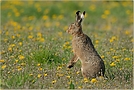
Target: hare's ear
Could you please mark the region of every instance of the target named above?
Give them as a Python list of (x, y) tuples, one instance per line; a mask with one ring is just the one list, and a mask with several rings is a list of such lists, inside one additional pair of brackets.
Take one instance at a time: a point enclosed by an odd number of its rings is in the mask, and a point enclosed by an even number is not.
[(81, 15), (81, 19), (83, 19), (85, 15), (85, 10)]
[(78, 13), (81, 11), (77, 11), (76, 14), (76, 22), (80, 25), (82, 21), (83, 20), (85, 15), (85, 10), (82, 14)]
[(77, 11), (76, 14), (76, 22), (78, 22), (81, 18), (80, 11)]
[(81, 14), (81, 18), (78, 23), (81, 24), (82, 20), (83, 20), (85, 15), (85, 11)]

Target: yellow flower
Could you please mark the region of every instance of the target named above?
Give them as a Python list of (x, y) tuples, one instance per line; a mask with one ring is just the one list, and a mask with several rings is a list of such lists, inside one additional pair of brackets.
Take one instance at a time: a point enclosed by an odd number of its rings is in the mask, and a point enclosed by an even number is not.
[(111, 37), (110, 41), (109, 39), (110, 43), (111, 43), (116, 40), (118, 39), (116, 38), (118, 37), (115, 36)]
[(118, 59), (116, 59), (115, 62), (120, 62), (120, 60)]
[(40, 66), (42, 64), (38, 63), (37, 66)]
[(18, 61), (19, 60), (15, 60), (16, 64)]
[(123, 59), (127, 61), (131, 59), (129, 58), (125, 58), (126, 59)]
[(21, 66), (20, 68), (19, 66), (18, 71), (22, 70)]
[(15, 36), (12, 36), (12, 39), (15, 39)]
[(45, 26), (48, 27), (52, 26), (51, 25), (51, 23), (49, 22), (45, 22)]
[(10, 47), (9, 46), (8, 51), (11, 51), (12, 53), (12, 48)]
[(76, 74), (79, 74), (80, 72), (81, 71), (77, 71)]
[(65, 76), (69, 79), (71, 77), (69, 76)]
[(41, 74), (38, 74), (37, 77), (40, 78), (41, 76)]
[(116, 59), (122, 57), (120, 56), (114, 56), (111, 58)]
[(21, 46), (22, 46), (22, 42), (17, 43)]
[(89, 6), (89, 8), (91, 11), (95, 11), (96, 7), (93, 3), (92, 5)]
[(82, 86), (78, 86), (78, 89), (82, 89)]
[(95, 79), (94, 77), (91, 81), (91, 83), (96, 83), (97, 81), (96, 77)]
[(62, 69), (62, 67), (60, 66), (58, 66), (57, 69), (58, 70)]
[(44, 69), (40, 68), (38, 69), (41, 71)]
[(37, 35), (38, 37), (42, 37), (42, 33), (40, 32), (38, 32)]
[(103, 55), (101, 56), (102, 60), (105, 56)]
[(34, 37), (31, 35), (29, 35), (28, 38), (31, 39)]
[(59, 77), (65, 76), (63, 75), (65, 74), (60, 73), (55, 74)]
[(22, 70), (23, 69), (19, 66), (16, 66), (16, 67), (18, 71)]
[(102, 13), (101, 18), (106, 19), (107, 17), (104, 13), (103, 15)]
[(126, 30), (125, 33), (126, 35), (130, 35), (132, 33), (128, 30)]
[(8, 31), (4, 34), (9, 35), (9, 32)]
[(42, 18), (44, 19), (42, 20), (47, 20), (48, 18), (47, 14), (46, 16), (45, 14)]
[(110, 13), (110, 11), (109, 10), (105, 10), (104, 13), (105, 15), (109, 15)]
[(90, 81), (86, 78), (84, 78), (84, 82), (86, 83)]
[(110, 65), (111, 67), (112, 65), (112, 67), (116, 65), (113, 61)]
[(33, 28), (31, 25), (29, 28), (30, 31), (34, 29)]
[(9, 47), (14, 47), (15, 45), (16, 44), (13, 44), (9, 45)]
[(5, 62), (5, 60), (1, 59), (0, 61), (1, 63)]
[(100, 42), (97, 40), (94, 42), (97, 44)]
[(52, 84), (56, 83), (56, 80), (54, 80), (53, 79)]
[(40, 38), (39, 40), (40, 42), (44, 42), (46, 40), (44, 38)]
[(33, 76), (33, 74), (29, 74), (29, 76)]
[(68, 26), (64, 26), (63, 30), (66, 31), (68, 28)]
[(20, 37), (20, 34), (15, 35), (18, 37)]
[(44, 76), (47, 76), (47, 73), (45, 73)]
[(25, 58), (23, 55), (19, 55), (18, 57), (21, 61), (22, 60)]
[(63, 33), (62, 35), (62, 32), (58, 32), (58, 36), (62, 37)]
[(131, 13), (131, 11), (130, 10), (126, 10), (126, 14), (130, 15)]
[(25, 66), (27, 64), (25, 63), (21, 63), (21, 66)]
[(4, 69), (6, 68), (6, 65), (2, 65), (1, 68)]

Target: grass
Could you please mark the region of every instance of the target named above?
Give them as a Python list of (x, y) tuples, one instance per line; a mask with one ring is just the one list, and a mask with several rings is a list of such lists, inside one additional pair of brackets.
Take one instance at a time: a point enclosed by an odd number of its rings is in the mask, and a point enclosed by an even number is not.
[[(82, 1), (34, 1), (1, 1), (1, 28), (0, 32), (1, 38), (1, 58), (0, 62), (1, 68), (1, 74), (0, 83), (2, 89), (75, 89), (132, 89), (133, 73), (133, 49), (132, 44), (134, 41), (132, 33), (133, 21), (133, 3), (130, 1)], [(106, 68), (105, 77), (108, 79), (94, 79), (90, 80), (83, 78), (80, 70), (81, 66), (80, 60), (75, 65), (72, 69), (67, 69), (67, 64), (73, 55), (72, 51), (71, 42), (72, 36), (65, 32), (68, 27), (75, 19), (75, 13), (77, 10), (86, 11), (86, 16), (83, 22), (83, 32), (87, 34), (91, 38), (96, 49), (104, 61)]]

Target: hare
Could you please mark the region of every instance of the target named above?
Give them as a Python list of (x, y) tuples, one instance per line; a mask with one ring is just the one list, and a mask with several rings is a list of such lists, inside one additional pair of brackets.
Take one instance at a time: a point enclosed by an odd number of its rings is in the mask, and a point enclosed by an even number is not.
[(95, 78), (100, 76), (104, 76), (105, 70), (105, 66), (103, 61), (95, 49), (93, 44), (91, 40), (87, 35), (83, 33), (82, 29), (82, 25), (81, 24), (83, 19), (85, 15), (85, 10), (81, 15), (80, 11), (77, 11), (76, 14), (76, 19), (75, 23), (72, 23), (69, 27), (67, 31), (68, 33), (73, 35), (72, 46), (74, 55), (70, 61), (67, 67), (70, 68), (74, 66), (74, 65), (78, 60), (78, 59), (80, 60), (82, 65), (81, 64), (81, 69), (83, 77), (86, 78)]

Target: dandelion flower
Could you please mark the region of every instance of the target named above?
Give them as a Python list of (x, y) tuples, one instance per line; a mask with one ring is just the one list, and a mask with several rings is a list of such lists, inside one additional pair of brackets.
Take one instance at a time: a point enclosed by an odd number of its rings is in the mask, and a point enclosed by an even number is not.
[(77, 71), (76, 74), (79, 74), (80, 72), (81, 71)]
[(52, 84), (56, 83), (56, 80), (54, 80), (53, 79)]
[(90, 81), (86, 78), (84, 78), (84, 82), (86, 83)]
[(71, 77), (69, 76), (65, 76), (69, 79)]
[(47, 74), (47, 73), (45, 73), (44, 75), (46, 78)]
[(12, 44), (8, 47), (14, 47), (15, 45), (16, 44)]
[(29, 73), (29, 76), (33, 76), (32, 72), (30, 75)]
[(113, 61), (110, 65), (112, 67), (116, 65)]
[(62, 69), (62, 67), (60, 66), (58, 66), (57, 69), (58, 70)]
[(103, 55), (101, 56), (102, 60), (105, 56)]
[(27, 64), (25, 63), (21, 63), (21, 66), (25, 66)]
[(97, 81), (96, 77), (95, 79), (94, 77), (91, 81), (91, 83), (96, 83)]
[(118, 37), (115, 36), (111, 37), (112, 38), (108, 41), (111, 43), (116, 40), (118, 39), (116, 38)]
[(5, 60), (0, 60), (1, 63), (5, 62)]
[(45, 14), (42, 18), (44, 19), (42, 20), (47, 20), (48, 18), (47, 14), (46, 16)]
[(97, 40), (94, 42), (97, 44), (100, 42)]
[(38, 69), (41, 71), (44, 69), (40, 68)]
[(31, 35), (29, 35), (28, 38), (31, 39), (34, 37)]
[(44, 38), (40, 38), (39, 40), (40, 42), (44, 42), (46, 40)]
[(6, 65), (2, 65), (1, 68), (4, 69), (6, 68)]
[(91, 11), (95, 11), (96, 7), (93, 3), (92, 6), (91, 4), (89, 8)]
[(21, 46), (22, 46), (22, 42), (17, 43)]
[(105, 15), (109, 15), (110, 13), (110, 11), (109, 10), (105, 10), (104, 13)]
[(25, 58), (23, 55), (19, 55), (18, 57), (21, 61), (22, 60)]
[(40, 66), (42, 64), (38, 63), (37, 66)]
[(16, 70), (21, 71), (23, 69), (20, 67)]
[(129, 58), (125, 58), (126, 59), (123, 59), (127, 61), (131, 59)]
[(82, 86), (78, 86), (78, 89), (82, 89)]
[(15, 36), (12, 36), (12, 39), (15, 39)]
[(18, 61), (19, 60), (15, 60), (16, 64)]
[(37, 77), (40, 78), (41, 76), (41, 74), (38, 74)]

